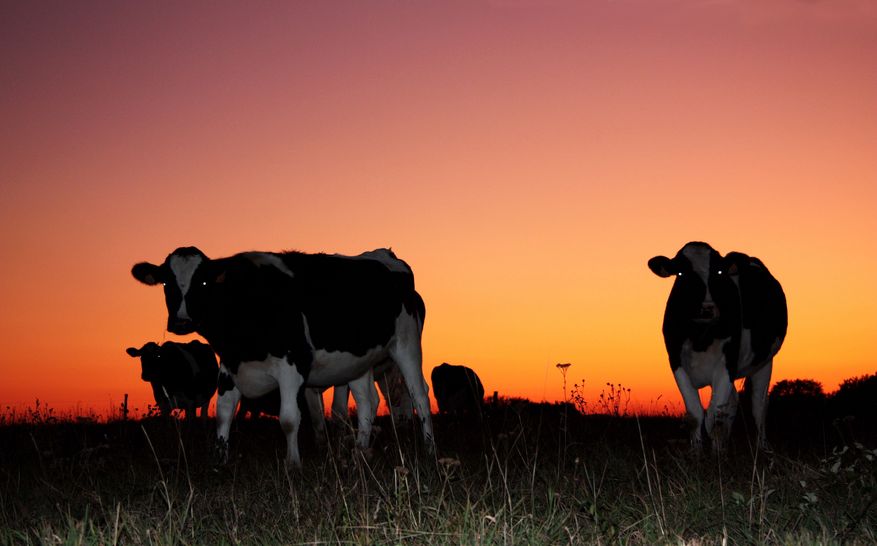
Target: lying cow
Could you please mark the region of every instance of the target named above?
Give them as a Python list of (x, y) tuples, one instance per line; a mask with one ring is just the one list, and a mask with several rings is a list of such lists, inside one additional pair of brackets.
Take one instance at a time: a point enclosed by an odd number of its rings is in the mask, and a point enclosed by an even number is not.
[(287, 438), (287, 461), (299, 467), (301, 463), (297, 437), (301, 416), (295, 397), (302, 386), (323, 387), (349, 384), (358, 408), (358, 446), (367, 447), (377, 404), (373, 368), (390, 358), (401, 371), (419, 417), (427, 450), (434, 451), (433, 433), (426, 384), (422, 371), (421, 336), (425, 314), (423, 300), (415, 290), (412, 269), (388, 250), (380, 249), (359, 257), (291, 252), (247, 252), (220, 259), (211, 259), (195, 247), (185, 247), (173, 251), (161, 265), (142, 262), (132, 267), (132, 275), (144, 284), (164, 286), (169, 331), (176, 334), (200, 333), (222, 359), (217, 407), (217, 433), (220, 444), (226, 444), (231, 420), (240, 396), (257, 397), (279, 387), (281, 396), (280, 423)]
[[(703, 428), (712, 440), (714, 449), (722, 450), (737, 410), (737, 395), (733, 380), (749, 377), (752, 388), (752, 407), (760, 447), (766, 447), (764, 426), (768, 390), (774, 357), (780, 349), (786, 334), (788, 321), (785, 295), (779, 283), (759, 259), (735, 252), (723, 257), (706, 243), (689, 242), (672, 259), (660, 255), (648, 261), (649, 268), (658, 276), (675, 278), (666, 307), (663, 324), (663, 335), (672, 370), (688, 412), (696, 424), (691, 436), (693, 447), (701, 446)], [(705, 415), (697, 392), (705, 386), (711, 386), (711, 399)]]
[(478, 414), (483, 403), (484, 393), (484, 388), (477, 374), (471, 369), (465, 366), (444, 363), (432, 369), (431, 377), (434, 395), (436, 399), (440, 413), (451, 413), (458, 414), (469, 413)]
[(215, 355), (208, 345), (197, 341), (186, 343), (166, 342), (161, 345), (149, 341), (140, 348), (129, 347), (125, 350), (131, 357), (139, 357), (141, 364), (141, 379), (151, 384), (155, 401), (162, 415), (169, 415), (173, 409), (184, 409), (188, 422), (194, 418), (197, 406), (201, 408), (201, 416), (206, 419), (209, 403), (217, 388), (217, 380), (218, 366)]

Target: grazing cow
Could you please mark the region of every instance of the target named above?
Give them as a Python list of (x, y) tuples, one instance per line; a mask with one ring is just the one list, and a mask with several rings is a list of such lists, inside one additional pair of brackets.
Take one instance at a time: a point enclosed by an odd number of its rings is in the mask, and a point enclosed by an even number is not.
[(480, 379), (474, 371), (466, 366), (454, 365), (444, 363), (433, 368), (431, 375), (433, 389), (440, 413), (452, 413), (456, 414), (469, 413), (478, 413), (483, 403), (484, 389)]
[(132, 347), (126, 349), (127, 354), (133, 357), (139, 357), (141, 362), (141, 379), (151, 384), (155, 400), (162, 415), (168, 415), (172, 409), (184, 409), (188, 422), (194, 418), (197, 406), (201, 408), (201, 416), (206, 418), (210, 400), (216, 391), (218, 367), (215, 354), (207, 345), (196, 340), (185, 344), (167, 341), (161, 345), (149, 341), (139, 349)]
[[(785, 295), (779, 283), (759, 259), (735, 252), (723, 257), (705, 242), (689, 242), (672, 259), (662, 256), (653, 257), (648, 263), (649, 268), (660, 277), (675, 277), (664, 315), (663, 336), (671, 367), (688, 412), (695, 422), (691, 444), (698, 448), (702, 443), (702, 428), (710, 436), (714, 450), (722, 450), (737, 410), (737, 395), (733, 381), (740, 378), (748, 378), (752, 387), (752, 408), (757, 430), (759, 447), (766, 447), (764, 429), (768, 388), (771, 375), (773, 358), (780, 349), (787, 331), (787, 309)], [(706, 385), (711, 387), (711, 399), (705, 414), (697, 392)]]
[(434, 447), (427, 386), (422, 373), (421, 333), (425, 316), (424, 302), (415, 290), (413, 274), (409, 266), (389, 250), (381, 249), (353, 257), (324, 254), (249, 252), (212, 260), (195, 247), (184, 247), (173, 251), (160, 266), (144, 262), (134, 265), (131, 275), (147, 285), (163, 284), (168, 315), (167, 330), (177, 334), (200, 333), (221, 358), (217, 412), (217, 432), (220, 445), (226, 445), (231, 418), (240, 396), (257, 397), (279, 386), (281, 398), (280, 422), (287, 439), (287, 462), (301, 466), (297, 437), (301, 416), (295, 397), (302, 386), (321, 387), (349, 384), (358, 408), (358, 446), (367, 447), (377, 402), (372, 368), (389, 358), (399, 367), (420, 419), (425, 443), (430, 452)]

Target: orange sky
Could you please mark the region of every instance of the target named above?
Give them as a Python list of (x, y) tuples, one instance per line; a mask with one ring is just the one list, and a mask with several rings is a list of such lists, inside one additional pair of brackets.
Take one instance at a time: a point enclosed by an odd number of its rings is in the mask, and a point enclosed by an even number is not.
[(775, 365), (774, 379), (814, 377), (831, 390), (844, 378), (877, 370), (877, 153), (877, 7), (870, 1), (801, 2), (786, 0), (595, 0), (591, 2), (376, 2), (159, 2), (4, 2), (0, 8), (0, 371), (0, 405), (21, 407), (40, 399), (57, 408), (92, 407), (102, 412), (130, 392), (132, 405), (145, 405), (149, 392), (124, 347), (167, 339), (162, 291), (141, 286), (128, 273), (137, 260), (159, 262), (177, 246), (193, 244), (215, 258), (250, 249), (351, 253), (389, 245), (413, 267), (428, 310), (424, 341), (426, 373), (444, 360), (476, 368), (489, 392), (551, 400), (563, 397), (557, 362), (571, 362), (568, 385), (586, 379), (586, 395), (593, 403), (606, 382), (622, 383), (641, 404), (659, 409), (679, 401), (661, 341), (660, 324), (670, 284), (649, 272), (645, 261), (656, 254), (672, 255), (688, 240), (706, 240), (722, 252), (740, 250), (762, 258), (785, 287), (790, 307), (790, 332)]

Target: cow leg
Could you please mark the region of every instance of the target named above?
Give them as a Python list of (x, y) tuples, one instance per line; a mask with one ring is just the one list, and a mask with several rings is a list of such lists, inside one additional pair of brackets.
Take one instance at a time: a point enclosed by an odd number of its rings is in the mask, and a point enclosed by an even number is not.
[(687, 373), (683, 367), (678, 367), (674, 372), (674, 376), (679, 390), (682, 396), (688, 415), (694, 422), (694, 426), (691, 435), (691, 445), (694, 450), (700, 451), (702, 444), (702, 431), (704, 419), (704, 412), (697, 389), (693, 385)]
[(348, 385), (338, 385), (333, 388), (332, 411), (332, 419), (337, 419), (342, 423), (347, 421), (349, 417), (349, 413), (348, 404), (350, 391)]
[(316, 441), (319, 446), (325, 445), (327, 436), (324, 408), (322, 398), (322, 390), (315, 388), (305, 388), (305, 396)]
[(357, 415), (358, 427), (356, 445), (362, 449), (368, 449), (370, 439), (372, 424), (376, 414), (379, 401), (372, 370), (370, 370), (348, 384), (350, 388), (357, 408)]
[(713, 449), (719, 453), (723, 452), (731, 432), (731, 427), (736, 414), (737, 406), (737, 395), (735, 387), (726, 370), (722, 370), (713, 381), (710, 403), (706, 413), (706, 432), (711, 437)]
[(219, 457), (221, 462), (227, 462), (228, 454), (228, 444), (229, 432), (236, 408), (241, 398), (241, 394), (236, 386), (223, 392), (217, 396), (216, 412), (217, 432), (217, 443), (219, 451)]
[(281, 399), (279, 418), (281, 427), (286, 437), (287, 443), (287, 451), (286, 462), (297, 468), (301, 468), (301, 458), (298, 443), (298, 433), (301, 420), (301, 414), (297, 400), (297, 395), (305, 380), (295, 365), (288, 364), (286, 358), (282, 358), (276, 376)]
[(424, 441), (427, 450), (431, 453), (435, 453), (435, 445), (428, 394), (428, 387), (422, 374), (422, 354), (419, 340), (407, 342), (398, 342), (390, 351), (392, 357), (403, 376), (409, 393), (414, 402), (414, 406), (421, 423)]
[(197, 407), (194, 402), (189, 402), (185, 404), (185, 408), (186, 420), (187, 426), (191, 428), (193, 423), (196, 416), (196, 409)]
[(772, 357), (766, 365), (750, 376), (751, 385), (752, 409), (753, 417), (756, 425), (757, 435), (757, 444), (759, 449), (766, 450), (770, 447), (767, 442), (765, 428), (768, 397), (768, 389), (772, 372)]
[(154, 398), (158, 407), (160, 415), (164, 417), (169, 416), (172, 410), (171, 404), (164, 388), (159, 383), (153, 382), (151, 384)]
[(384, 373), (377, 377), (377, 381), (378, 387), (389, 409), (392, 418), (395, 423), (405, 422), (406, 423), (411, 420), (413, 413), (411, 398), (405, 389), (394, 389), (397, 385), (401, 385), (403, 381), (401, 374), (397, 366), (391, 365)]

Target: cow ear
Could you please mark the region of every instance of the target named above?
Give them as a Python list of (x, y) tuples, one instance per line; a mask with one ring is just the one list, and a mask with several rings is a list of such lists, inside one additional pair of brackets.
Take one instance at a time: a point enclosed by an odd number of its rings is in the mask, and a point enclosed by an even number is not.
[(131, 271), (133, 277), (144, 284), (152, 286), (163, 282), (160, 267), (147, 262), (142, 262), (134, 265)]
[(141, 355), (141, 351), (133, 347), (130, 347), (126, 349), (126, 353), (132, 357), (137, 357)]
[(669, 277), (675, 275), (678, 271), (672, 260), (664, 256), (658, 256), (651, 258), (648, 262), (648, 266), (653, 273), (663, 278)]

